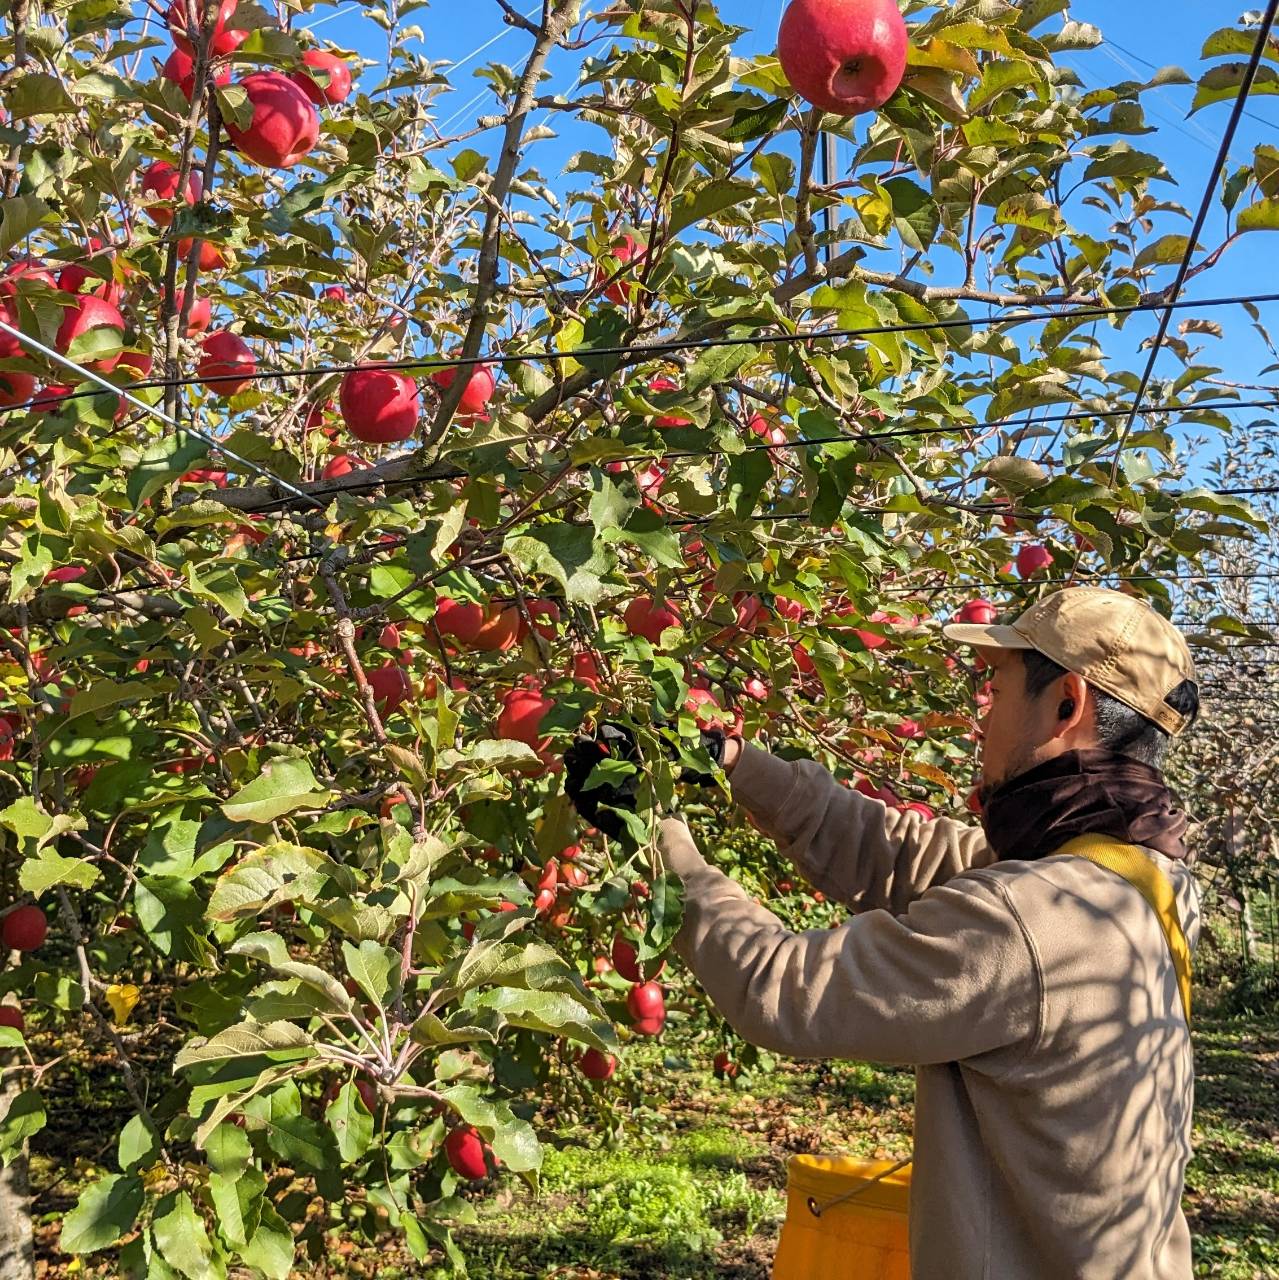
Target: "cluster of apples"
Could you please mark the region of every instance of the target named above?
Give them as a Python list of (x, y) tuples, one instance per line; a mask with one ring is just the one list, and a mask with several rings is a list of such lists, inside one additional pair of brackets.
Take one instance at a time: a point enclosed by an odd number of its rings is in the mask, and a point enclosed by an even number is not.
[[(232, 145), (243, 157), (267, 168), (290, 168), (304, 158), (318, 142), (320, 124), (317, 107), (342, 103), (353, 88), (350, 67), (340, 56), (322, 49), (308, 49), (293, 72), (255, 71), (237, 81), (251, 108), (251, 119), (242, 127), (229, 118), (223, 121)], [(72, 296), (53, 344), (65, 356), (75, 341), (96, 330), (117, 334), (115, 349), (86, 363), (86, 367), (104, 376), (123, 365), (135, 380), (150, 376), (153, 358), (144, 350), (133, 350), (129, 325), (121, 309), (125, 287), (85, 264), (101, 258), (109, 269), (112, 246), (93, 236), (86, 246), (86, 261), (69, 263), (56, 273), (38, 261), (23, 260), (10, 264), (0, 282), (0, 318), (16, 327), (14, 297), (22, 282), (50, 286)], [(257, 370), (256, 356), (243, 338), (227, 329), (205, 335), (196, 372), (206, 389), (228, 397), (248, 386)], [(194, 205), (203, 195), (200, 174), (190, 173), (182, 190), (180, 170), (168, 160), (149, 163), (141, 175), (140, 192), (145, 211), (158, 228), (170, 227), (179, 204)], [(166, 17), (174, 45), (160, 72), (190, 101), (194, 93), (194, 52), (187, 0), (173, 0)], [(30, 402), (37, 413), (55, 409), (74, 388), (60, 381), (49, 383), (36, 396), (34, 369), (0, 371), (0, 407)], [(230, 56), (248, 37), (248, 31), (232, 27), (237, 0), (219, 0), (210, 47), (212, 83), (223, 87), (231, 82)], [(204, 335), (213, 321), (210, 299), (195, 296), (189, 306), (186, 337)], [(201, 240), (196, 253), (200, 270), (213, 271), (229, 265), (218, 245)], [(0, 334), (0, 360), (26, 360), (23, 346), (15, 337)], [(194, 238), (181, 238), (177, 250), (185, 262), (195, 246)], [(117, 417), (123, 416), (128, 404), (122, 399)]]

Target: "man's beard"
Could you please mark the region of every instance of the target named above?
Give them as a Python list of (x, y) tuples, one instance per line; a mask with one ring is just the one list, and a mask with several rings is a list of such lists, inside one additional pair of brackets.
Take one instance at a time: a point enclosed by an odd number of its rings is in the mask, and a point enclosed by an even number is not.
[(1015, 750), (999, 778), (989, 782), (983, 781), (978, 790), (978, 797), (983, 810), (995, 792), (1008, 783), (1037, 765), (1040, 761), (1036, 757), (1036, 748), (1021, 746)]

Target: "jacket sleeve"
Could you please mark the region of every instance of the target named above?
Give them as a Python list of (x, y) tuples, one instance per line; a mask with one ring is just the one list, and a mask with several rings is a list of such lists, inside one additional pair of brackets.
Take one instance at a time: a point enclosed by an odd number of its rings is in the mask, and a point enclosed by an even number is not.
[(855, 910), (886, 909), (899, 913), (928, 888), (939, 885), (967, 869), (989, 865), (996, 860), (981, 829), (943, 818), (928, 821), (917, 813), (894, 810), (843, 785), (815, 760), (786, 761), (745, 743), (742, 754), (730, 777), (732, 794), (817, 889)]
[(683, 820), (669, 818), (662, 823), (661, 843), (668, 867), (679, 875), (685, 887), (685, 918), (674, 945), (719, 1011), (744, 1038), (760, 1047), (798, 1057), (867, 1059), (885, 1063), (921, 1065), (972, 1059), (984, 1054), (1028, 1048), (1039, 1033), (1042, 985), (1032, 945), (1018, 914), (995, 876), (977, 874), (931, 890), (900, 916), (879, 910), (854, 916), (837, 929), (793, 933), (735, 882), (703, 861)]

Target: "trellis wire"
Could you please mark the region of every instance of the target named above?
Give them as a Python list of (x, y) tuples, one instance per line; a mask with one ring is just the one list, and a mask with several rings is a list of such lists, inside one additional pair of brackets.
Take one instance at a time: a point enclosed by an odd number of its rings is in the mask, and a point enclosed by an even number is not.
[[(1161, 316), (1157, 331), (1135, 399), (1137, 405), (1143, 400), (1150, 383), (1171, 322), (1173, 312), (1190, 272), (1193, 258), (1210, 211), (1219, 181), (1228, 162), (1229, 151), (1268, 44), (1270, 33), (1279, 10), (1279, 0), (1269, 0), (1258, 35), (1241, 83), (1211, 172), (1175, 279), (1168, 293), (1168, 303)], [(1121, 433), (1111, 471), (1112, 485), (1117, 474), (1121, 455), (1135, 423), (1137, 415), (1134, 409)]]

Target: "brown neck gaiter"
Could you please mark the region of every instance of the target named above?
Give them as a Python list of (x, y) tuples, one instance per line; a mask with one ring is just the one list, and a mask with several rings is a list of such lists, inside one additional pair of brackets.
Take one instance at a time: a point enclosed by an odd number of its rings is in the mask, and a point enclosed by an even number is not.
[(1000, 860), (1033, 860), (1052, 855), (1073, 837), (1089, 833), (1149, 848), (1176, 860), (1192, 861), (1184, 842), (1187, 820), (1159, 770), (1107, 749), (1069, 751), (1002, 784), (983, 803), (982, 822), (989, 842)]

